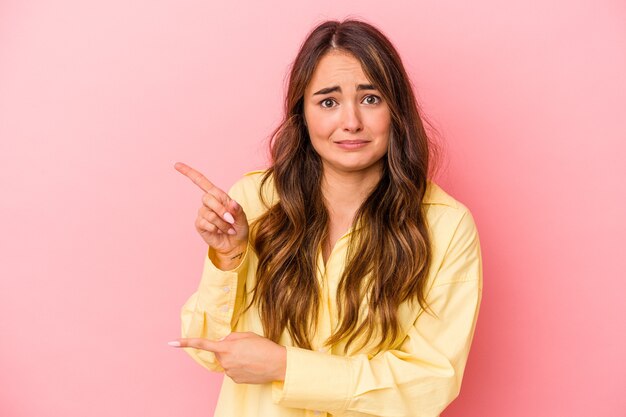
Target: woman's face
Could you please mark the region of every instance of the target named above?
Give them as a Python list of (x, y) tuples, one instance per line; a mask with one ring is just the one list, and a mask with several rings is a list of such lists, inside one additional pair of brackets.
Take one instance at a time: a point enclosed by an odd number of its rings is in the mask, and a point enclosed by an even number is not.
[(358, 60), (353, 56), (344, 52), (330, 51), (320, 59), (310, 81), (305, 90), (304, 103), (304, 113), (312, 145), (323, 161), (324, 169), (331, 169), (338, 172), (348, 172), (380, 170), (382, 158), (387, 153), (391, 124), (391, 118), (388, 106), (376, 88), (366, 77)]

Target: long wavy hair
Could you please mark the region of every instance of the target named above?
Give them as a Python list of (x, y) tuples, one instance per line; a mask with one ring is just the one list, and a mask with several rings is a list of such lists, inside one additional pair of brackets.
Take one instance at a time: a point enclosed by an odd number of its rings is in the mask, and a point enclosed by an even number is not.
[[(280, 125), (273, 131), (270, 142), (271, 165), (263, 177), (261, 190), (272, 179), (278, 199), (268, 210), (253, 222), (251, 229), (252, 246), (258, 257), (257, 280), (248, 309), (256, 302), (266, 338), (277, 342), (286, 328), (296, 346), (311, 349), (311, 339), (317, 325), (321, 291), (316, 275), (317, 259), (320, 248), (328, 237), (329, 216), (321, 190), (323, 170), (321, 159), (312, 146), (304, 120), (304, 92), (321, 57), (332, 49), (347, 52), (359, 60), (369, 81), (377, 87), (389, 107), (392, 123), (387, 153), (383, 159), (382, 177), (355, 214), (353, 225), (360, 226), (351, 234), (344, 271), (338, 285), (336, 297), (339, 322), (334, 332), (324, 343), (329, 346), (345, 341), (344, 352), (360, 335), (366, 342), (375, 334), (380, 335), (376, 348), (380, 350), (394, 346), (402, 335), (397, 315), (399, 305), (406, 301), (416, 301), (426, 310), (425, 283), (431, 258), (430, 242), (422, 202), (426, 190), (429, 164), (434, 148), (426, 132), (410, 82), (397, 51), (386, 37), (372, 25), (359, 20), (350, 19), (342, 21), (326, 21), (314, 28), (304, 41), (291, 68), (285, 100), (285, 116)], [(360, 307), (365, 299), (367, 309)]]

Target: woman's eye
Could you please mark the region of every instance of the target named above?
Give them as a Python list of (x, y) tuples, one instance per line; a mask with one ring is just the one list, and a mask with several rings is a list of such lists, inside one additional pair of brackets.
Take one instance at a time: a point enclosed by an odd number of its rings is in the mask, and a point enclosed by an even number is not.
[[(375, 95), (368, 95), (362, 100), (367, 104), (372, 105), (379, 104), (381, 101), (380, 97), (379, 97)], [(335, 103), (335, 100), (331, 98), (329, 98), (322, 100), (319, 104), (324, 108), (329, 108), (333, 107), (333, 103)]]
[(368, 104), (377, 104), (380, 102), (380, 98), (377, 96), (373, 95), (369, 95), (365, 97), (364, 101)]
[[(327, 108), (331, 107), (334, 100), (332, 99), (325, 99), (321, 101), (320, 104), (322, 107)], [(327, 104), (330, 103), (329, 105), (324, 105)]]

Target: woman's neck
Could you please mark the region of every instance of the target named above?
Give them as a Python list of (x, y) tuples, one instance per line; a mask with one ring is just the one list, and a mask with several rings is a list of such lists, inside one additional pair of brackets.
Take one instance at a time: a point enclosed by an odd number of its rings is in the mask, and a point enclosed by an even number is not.
[(322, 193), (326, 202), (329, 213), (333, 216), (345, 218), (347, 216), (351, 219), (363, 202), (378, 183), (382, 174), (381, 166), (380, 165), (367, 170), (351, 172), (339, 171), (325, 166), (322, 181)]

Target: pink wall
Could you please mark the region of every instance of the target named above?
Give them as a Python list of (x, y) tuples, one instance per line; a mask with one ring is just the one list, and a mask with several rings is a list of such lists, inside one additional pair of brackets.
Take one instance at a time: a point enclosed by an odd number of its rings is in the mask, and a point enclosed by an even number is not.
[(175, 161), (188, 162), (226, 189), (241, 173), (264, 165), (265, 139), (280, 118), (283, 77), (307, 31), (323, 18), (363, 17), (380, 27), (395, 42), (415, 83), (422, 105), (446, 142), (447, 162), (438, 179), (442, 186), (472, 209), (479, 227), (484, 256), (485, 286), (481, 314), (461, 396), (445, 413), (445, 417), (608, 416), (626, 415), (625, 257), (626, 88), (626, 5), (620, 0), (516, 2), (495, 0), (396, 2), (364, 1), (258, 2), (140, 1), (50, 1), (4, 0), (0, 3), (0, 254), (0, 416), (208, 416), (212, 413), (221, 376), (206, 372), (182, 352), (165, 344), (180, 334), (179, 308), (198, 284), (205, 248), (193, 225), (200, 198), (198, 190), (172, 168)]

